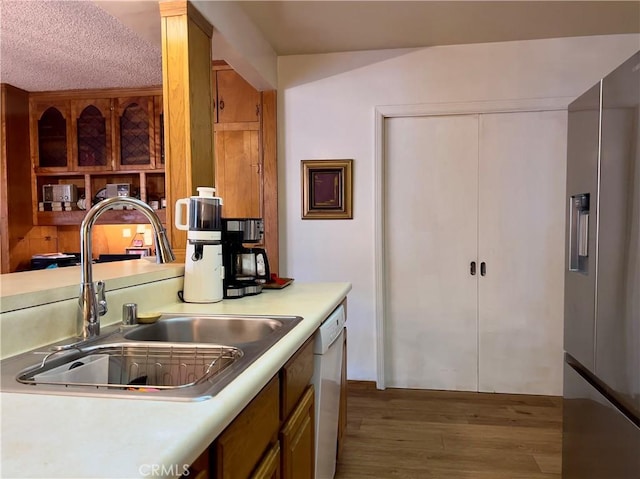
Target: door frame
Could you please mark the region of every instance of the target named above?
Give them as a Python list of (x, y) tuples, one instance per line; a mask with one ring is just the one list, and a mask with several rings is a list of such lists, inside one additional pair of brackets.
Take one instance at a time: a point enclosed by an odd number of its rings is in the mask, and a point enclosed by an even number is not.
[(442, 116), (459, 115), (567, 110), (574, 97), (555, 97), (553, 98), (504, 100), (398, 105), (379, 105), (374, 108), (374, 164), (374, 211), (375, 297), (376, 345), (376, 389), (385, 389), (385, 356), (387, 309), (387, 292), (385, 258), (386, 254), (384, 239), (386, 225), (384, 206), (387, 194), (385, 177), (386, 159), (384, 155), (385, 118), (406, 117)]

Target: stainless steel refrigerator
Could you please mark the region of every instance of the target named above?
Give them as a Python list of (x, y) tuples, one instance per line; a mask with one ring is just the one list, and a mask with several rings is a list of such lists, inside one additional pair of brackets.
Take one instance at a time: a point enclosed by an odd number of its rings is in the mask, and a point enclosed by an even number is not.
[(567, 193), (567, 270), (565, 276), (565, 321), (564, 334), (565, 356), (564, 373), (562, 478), (567, 479), (640, 479), (640, 51), (573, 102), (569, 107)]

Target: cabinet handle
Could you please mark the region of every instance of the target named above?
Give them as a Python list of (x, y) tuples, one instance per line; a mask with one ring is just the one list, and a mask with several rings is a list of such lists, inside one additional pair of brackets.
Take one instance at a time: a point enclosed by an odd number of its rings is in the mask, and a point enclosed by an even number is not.
[(219, 100), (219, 109), (222, 110), (224, 109), (224, 106), (225, 104), (223, 99)]
[(470, 264), (470, 274), (473, 276), (477, 275), (476, 274), (476, 262), (474, 261), (473, 260)]
[(256, 108), (256, 115), (257, 119), (259, 117), (260, 109), (259, 105), (257, 103)]
[(480, 267), (480, 272), (481, 276), (485, 276), (486, 274), (486, 264), (485, 262), (481, 262)]

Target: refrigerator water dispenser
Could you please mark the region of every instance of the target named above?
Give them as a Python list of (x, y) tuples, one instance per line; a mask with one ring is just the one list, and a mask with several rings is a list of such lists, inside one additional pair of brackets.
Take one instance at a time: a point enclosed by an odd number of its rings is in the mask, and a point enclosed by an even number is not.
[(577, 272), (588, 273), (588, 251), (589, 229), (589, 221), (590, 193), (585, 193), (571, 196), (570, 201), (570, 227), (569, 250), (569, 270)]

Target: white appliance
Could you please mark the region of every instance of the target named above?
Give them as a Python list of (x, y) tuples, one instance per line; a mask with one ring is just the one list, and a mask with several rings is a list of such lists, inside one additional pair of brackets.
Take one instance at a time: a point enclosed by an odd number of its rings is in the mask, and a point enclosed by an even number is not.
[(337, 439), (343, 353), (344, 326), (346, 319), (344, 306), (340, 305), (334, 311), (321, 325), (316, 335), (314, 345), (314, 372), (312, 382), (315, 389), (315, 449), (315, 479), (334, 479), (336, 465)]
[(178, 229), (188, 231), (187, 235), (188, 243), (186, 252), (184, 282), (182, 298), (185, 302), (194, 303), (211, 303), (221, 301), (223, 297), (223, 286), (224, 270), (222, 262), (221, 224), (221, 215), (222, 199), (214, 196), (216, 188), (202, 187), (197, 187), (199, 195), (177, 200), (175, 206), (175, 224)]

